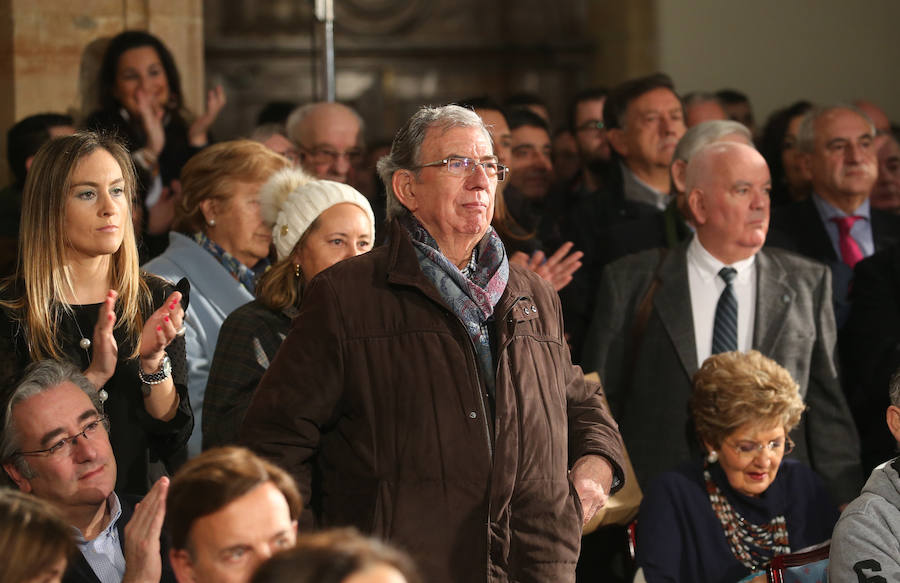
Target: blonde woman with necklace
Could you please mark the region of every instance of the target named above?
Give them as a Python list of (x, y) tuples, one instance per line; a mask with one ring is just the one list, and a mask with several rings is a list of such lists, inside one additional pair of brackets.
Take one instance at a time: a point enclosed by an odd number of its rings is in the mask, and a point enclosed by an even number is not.
[(118, 468), (117, 492), (143, 495), (162, 468), (151, 463), (163, 461), (171, 471), (184, 454), (184, 445), (194, 422), (186, 392), (186, 365), (184, 348), (182, 295), (163, 280), (140, 272), (132, 222), (132, 203), (135, 187), (133, 166), (126, 150), (114, 139), (86, 132), (50, 141), (37, 153), (24, 188), (19, 260), (16, 274), (0, 287), (0, 303), (5, 317), (0, 319), (0, 386), (9, 391), (16, 385), (29, 362), (50, 358), (75, 362), (98, 389), (111, 423), (110, 436)]

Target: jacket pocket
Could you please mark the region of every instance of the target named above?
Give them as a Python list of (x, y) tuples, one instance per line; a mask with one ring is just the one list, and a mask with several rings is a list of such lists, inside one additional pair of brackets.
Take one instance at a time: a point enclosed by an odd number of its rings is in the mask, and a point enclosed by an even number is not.
[(570, 499), (574, 506), (575, 513), (577, 517), (579, 527), (583, 524), (584, 520), (583, 508), (581, 500), (579, 495), (573, 483), (569, 480)]
[(389, 483), (383, 480), (379, 480), (376, 489), (376, 494), (370, 519), (370, 527), (369, 531), (374, 536), (387, 540), (391, 539), (392, 529), (392, 520), (393, 512), (392, 491)]

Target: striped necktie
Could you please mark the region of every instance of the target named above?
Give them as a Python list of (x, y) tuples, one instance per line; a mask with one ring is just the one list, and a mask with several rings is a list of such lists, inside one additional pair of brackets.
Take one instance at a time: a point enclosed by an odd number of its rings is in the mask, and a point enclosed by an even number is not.
[(713, 335), (712, 354), (737, 350), (737, 299), (732, 284), (737, 272), (733, 267), (723, 267), (717, 274), (725, 281), (726, 285), (719, 298), (716, 308)]

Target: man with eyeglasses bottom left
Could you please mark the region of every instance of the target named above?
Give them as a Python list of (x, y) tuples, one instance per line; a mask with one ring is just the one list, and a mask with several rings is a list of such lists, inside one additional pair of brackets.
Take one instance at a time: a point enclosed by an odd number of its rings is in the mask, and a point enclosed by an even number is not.
[(114, 491), (117, 469), (109, 439), (108, 423), (95, 387), (74, 366), (46, 359), (31, 366), (22, 381), (3, 402), (0, 459), (6, 473), (19, 489), (51, 503), (71, 526), (80, 553), (71, 560), (63, 578), (64, 583), (159, 582), (176, 582), (168, 560), (168, 547), (160, 537), (164, 517), (168, 478), (161, 478), (142, 500), (125, 496), (119, 497)]

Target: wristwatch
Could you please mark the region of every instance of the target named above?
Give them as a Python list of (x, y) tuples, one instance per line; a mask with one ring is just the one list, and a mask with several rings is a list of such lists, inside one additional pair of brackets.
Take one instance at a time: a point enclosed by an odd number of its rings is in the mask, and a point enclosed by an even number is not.
[(171, 362), (168, 355), (164, 353), (164, 356), (157, 371), (146, 375), (139, 366), (138, 369), (138, 375), (142, 383), (142, 392), (145, 397), (149, 396), (151, 392), (151, 386), (162, 382), (171, 376)]

